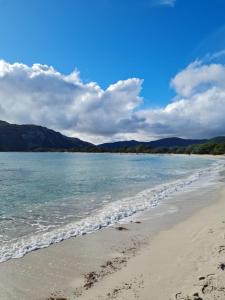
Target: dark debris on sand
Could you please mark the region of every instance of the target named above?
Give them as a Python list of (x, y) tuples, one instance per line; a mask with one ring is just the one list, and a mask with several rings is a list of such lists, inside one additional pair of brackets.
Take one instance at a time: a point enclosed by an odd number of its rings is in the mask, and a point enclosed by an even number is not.
[(52, 296), (46, 299), (49, 300), (69, 300), (67, 298), (63, 297), (56, 297)]
[(225, 263), (220, 263), (218, 267), (219, 270), (220, 268), (223, 272), (225, 269)]
[(120, 226), (115, 228), (119, 231), (127, 231), (128, 229), (126, 227)]

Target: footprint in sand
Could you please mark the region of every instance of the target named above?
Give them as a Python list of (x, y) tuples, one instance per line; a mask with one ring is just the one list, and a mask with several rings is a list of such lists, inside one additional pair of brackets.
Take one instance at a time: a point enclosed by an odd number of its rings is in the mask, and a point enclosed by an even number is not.
[(186, 296), (185, 298), (181, 292), (180, 292), (176, 294), (175, 297), (176, 300), (186, 300)]
[(193, 300), (203, 300), (203, 298), (201, 298), (197, 292), (193, 294)]
[(223, 246), (219, 246), (218, 253), (221, 254), (225, 253), (225, 246), (221, 245)]
[(181, 292), (179, 294), (178, 292), (175, 296), (175, 299), (178, 300), (203, 300), (203, 298), (198, 295), (200, 294), (196, 292), (192, 295), (194, 296), (183, 296)]
[(211, 293), (213, 290), (213, 286), (207, 283), (205, 283), (202, 288), (202, 292), (204, 295), (207, 294)]

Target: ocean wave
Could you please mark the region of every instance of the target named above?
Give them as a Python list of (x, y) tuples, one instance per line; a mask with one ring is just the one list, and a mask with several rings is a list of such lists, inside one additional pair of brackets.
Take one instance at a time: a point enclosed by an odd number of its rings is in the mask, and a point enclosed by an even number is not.
[(103, 208), (92, 215), (80, 221), (68, 224), (60, 228), (44, 233), (22, 238), (20, 240), (13, 243), (8, 243), (0, 247), (0, 262), (3, 262), (13, 258), (20, 258), (32, 251), (43, 248), (70, 238), (85, 234), (91, 233), (105, 227), (113, 225), (120, 222), (126, 218), (138, 213), (142, 212), (155, 207), (166, 198), (173, 196), (177, 193), (186, 190), (184, 189), (194, 188), (194, 183), (196, 183), (201, 179), (205, 183), (213, 180), (225, 167), (225, 162), (221, 160), (213, 163), (210, 167), (198, 170), (187, 178), (161, 184), (153, 188), (145, 190), (132, 197), (127, 197), (109, 204), (105, 204)]

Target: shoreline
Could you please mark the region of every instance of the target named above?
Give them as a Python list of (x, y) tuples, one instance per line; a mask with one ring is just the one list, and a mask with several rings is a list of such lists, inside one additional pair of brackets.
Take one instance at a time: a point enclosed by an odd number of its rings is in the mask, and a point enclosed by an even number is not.
[(0, 249), (1, 257), (0, 263), (13, 259), (18, 259), (34, 251), (38, 251), (51, 246), (54, 244), (60, 243), (72, 238), (76, 238), (83, 235), (96, 233), (99, 229), (107, 228), (122, 223), (127, 223), (131, 219), (143, 214), (147, 214), (150, 209), (155, 214), (155, 208), (162, 205), (166, 198), (173, 198), (180, 194), (185, 193), (188, 189), (194, 190), (199, 188), (199, 184), (205, 187), (208, 180), (211, 185), (213, 183), (216, 177), (213, 179), (207, 174), (212, 174), (216, 175), (223, 164), (216, 165), (216, 162), (221, 162), (222, 160), (217, 158), (207, 157), (212, 161), (212, 165), (203, 168), (197, 169), (191, 174), (182, 178), (170, 181), (142, 190), (136, 194), (122, 197), (120, 200), (109, 203), (101, 208), (95, 216), (88, 217), (79, 222), (72, 222), (52, 232), (46, 232), (45, 234), (33, 237), (30, 237), (22, 243), (15, 244), (14, 247), (7, 247)]
[[(22, 258), (10, 260), (0, 264), (0, 283), (2, 299), (9, 300), (14, 299), (33, 300), (56, 299), (120, 299), (148, 299), (145, 292), (152, 296), (154, 300), (171, 299), (161, 295), (158, 299), (156, 294), (152, 295), (153, 290), (149, 291), (145, 270), (146, 262), (151, 270), (157, 258), (157, 253), (151, 253), (155, 248), (160, 253), (156, 242), (162, 235), (166, 236), (160, 241), (162, 249), (168, 248), (170, 232), (177, 232), (180, 226), (188, 227), (183, 223), (192, 224), (191, 220), (206, 210), (210, 211), (212, 207), (220, 202), (213, 199), (224, 184), (220, 183), (220, 188), (211, 186), (209, 190), (201, 189), (181, 194), (164, 204), (171, 208), (171, 213), (164, 215), (160, 207), (155, 208), (153, 216), (142, 216), (140, 221), (135, 221), (122, 225), (118, 224), (91, 234), (70, 239), (43, 249), (28, 254)], [(160, 271), (154, 270), (154, 274), (163, 278), (165, 263), (160, 263), (159, 267)], [(178, 211), (173, 211), (174, 206), (178, 207)], [(173, 276), (173, 270), (170, 270), (171, 276)], [(134, 264), (139, 261), (138, 266)], [(141, 277), (140, 271), (143, 273)]]
[(225, 206), (225, 187), (223, 186), (215, 202), (208, 207), (204, 208), (190, 216), (185, 220), (159, 232), (152, 240), (149, 245), (145, 248), (133, 259), (129, 262), (127, 267), (124, 268), (98, 284), (90, 293), (86, 292), (80, 299), (86, 300), (97, 299), (139, 299), (146, 300), (150, 299), (159, 300), (202, 300), (225, 299), (225, 216), (223, 213)]

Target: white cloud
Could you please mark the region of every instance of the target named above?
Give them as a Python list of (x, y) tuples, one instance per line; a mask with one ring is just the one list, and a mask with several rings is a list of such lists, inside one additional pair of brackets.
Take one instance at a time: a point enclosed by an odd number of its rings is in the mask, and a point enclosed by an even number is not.
[(165, 6), (174, 7), (176, 2), (176, 0), (153, 0), (152, 2), (152, 6), (156, 6), (161, 5)]
[(176, 75), (171, 81), (171, 85), (176, 91), (180, 96), (188, 97), (197, 92), (201, 88), (202, 90), (210, 88), (210, 86), (218, 86), (225, 87), (225, 69), (223, 65), (217, 64), (204, 65), (199, 61), (195, 61), (194, 63), (190, 64), (187, 68)]
[(214, 61), (217, 61), (224, 57), (225, 57), (225, 49), (212, 53), (208, 53), (207, 56), (206, 54), (202, 60), (203, 61), (207, 63)]
[(225, 135), (225, 66), (218, 64), (204, 65), (199, 61), (198, 61), (191, 64), (184, 70), (177, 74), (171, 81), (171, 85), (177, 92), (176, 100), (163, 108), (154, 110), (139, 111), (138, 115), (144, 118), (149, 127), (149, 131), (159, 136), (178, 136), (192, 138), (212, 137), (218, 135)]
[(4, 61), (0, 61), (0, 119), (10, 122), (23, 124), (28, 123), (43, 125), (61, 131), (66, 134), (76, 136), (97, 143), (108, 140), (134, 139), (145, 140), (168, 136), (176, 136), (192, 138), (198, 138), (225, 135), (225, 66), (220, 64), (204, 64), (200, 61), (196, 61), (180, 72), (171, 80), (171, 85), (175, 90), (177, 94), (174, 101), (162, 108), (156, 109), (141, 109), (140, 105), (143, 100), (140, 95), (143, 79), (133, 78), (115, 83), (104, 90), (96, 83), (92, 82), (86, 84), (81, 81), (78, 70), (68, 75), (64, 75), (53, 68), (45, 65), (36, 64), (31, 67), (20, 63), (10, 64)]
[(79, 73), (76, 71), (68, 75), (64, 75), (60, 73), (53, 68), (45, 65), (35, 64), (31, 67), (24, 64), (18, 63), (10, 64), (2, 60), (0, 63), (0, 119), (18, 123), (31, 123), (44, 125), (59, 130), (63, 130), (75, 134), (110, 136), (116, 133), (126, 131), (133, 131), (142, 124), (143, 120), (134, 115), (133, 111), (142, 101), (140, 94), (142, 83), (142, 79), (133, 78), (110, 85), (105, 91), (97, 83), (91, 82), (85, 85), (79, 77)]

